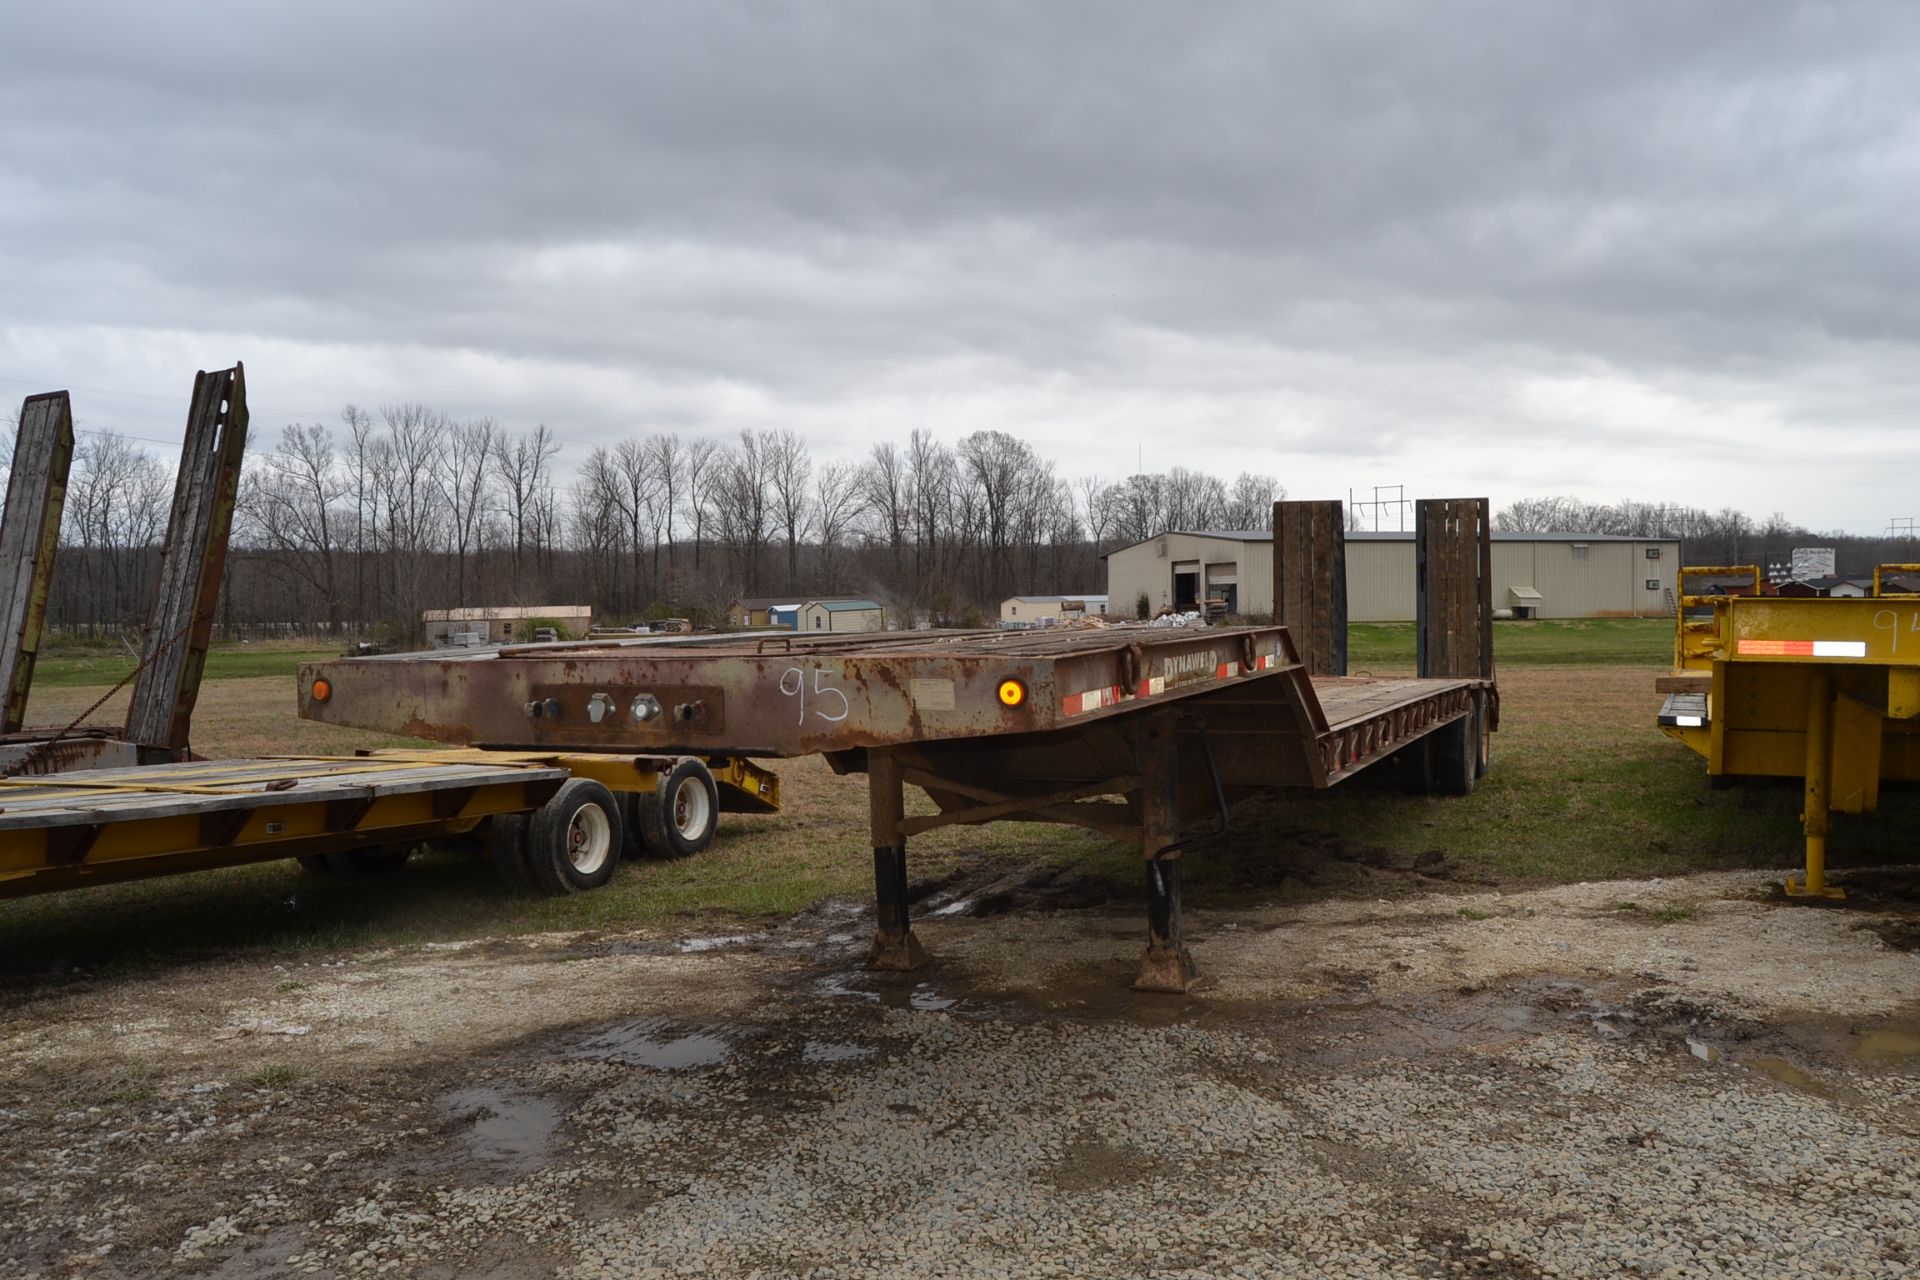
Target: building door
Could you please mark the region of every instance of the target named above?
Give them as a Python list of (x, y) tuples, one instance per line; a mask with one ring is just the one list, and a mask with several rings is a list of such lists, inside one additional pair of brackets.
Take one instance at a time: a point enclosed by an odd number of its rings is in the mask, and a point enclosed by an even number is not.
[(1209, 601), (1217, 600), (1223, 602), (1224, 612), (1228, 614), (1237, 614), (1237, 562), (1210, 563), (1206, 566), (1207, 588), (1207, 597)]
[(1173, 567), (1173, 608), (1180, 613), (1199, 609), (1200, 565), (1196, 562), (1177, 562)]

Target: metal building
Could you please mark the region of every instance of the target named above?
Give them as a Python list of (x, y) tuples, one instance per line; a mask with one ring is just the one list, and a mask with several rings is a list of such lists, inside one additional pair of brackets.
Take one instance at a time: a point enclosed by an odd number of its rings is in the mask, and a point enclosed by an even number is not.
[[(1540, 618), (1670, 616), (1680, 555), (1678, 540), (1578, 534), (1493, 532), (1492, 536), (1493, 603), (1496, 610)], [(1270, 615), (1273, 609), (1273, 536), (1268, 531), (1173, 531), (1107, 554), (1109, 609), (1118, 617), (1134, 616), (1144, 594), (1150, 613), (1165, 605), (1180, 610), (1196, 608), (1208, 598), (1226, 601), (1229, 614)], [(1347, 598), (1349, 621), (1412, 621), (1416, 616), (1414, 543), (1412, 532), (1350, 532), (1346, 534)]]
[(849, 632), (884, 631), (886, 626), (884, 608), (875, 602), (864, 600), (835, 599), (807, 602), (799, 607), (796, 618), (796, 629), (805, 632)]
[(1089, 615), (1106, 615), (1108, 611), (1108, 596), (1082, 593), (1074, 595), (1013, 596), (1001, 601), (999, 626), (1009, 629), (1020, 629), (1050, 625), (1081, 619)]
[(592, 627), (592, 609), (586, 605), (543, 605), (539, 606), (495, 606), (424, 610), (422, 620), (430, 642), (434, 647), (532, 641), (536, 626), (551, 625), (559, 632), (559, 639), (586, 637)]
[[(794, 627), (793, 614), (806, 604), (858, 603), (873, 608), (880, 607), (859, 597), (809, 597), (803, 594), (795, 593), (784, 596), (779, 596), (735, 599), (729, 606), (727, 612), (727, 625), (734, 627), (781, 626)], [(771, 611), (782, 610), (783, 618), (774, 618)]]

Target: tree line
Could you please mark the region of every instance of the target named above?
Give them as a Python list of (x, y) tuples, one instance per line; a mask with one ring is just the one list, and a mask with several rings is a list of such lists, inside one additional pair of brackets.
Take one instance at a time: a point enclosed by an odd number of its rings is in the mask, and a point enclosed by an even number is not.
[[(866, 595), (887, 603), (896, 619), (960, 625), (990, 619), (1005, 595), (1104, 591), (1103, 553), (1176, 529), (1264, 530), (1284, 490), (1272, 476), (1242, 473), (1231, 480), (1184, 467), (1120, 479), (1066, 478), (1026, 442), (1001, 430), (974, 431), (949, 444), (923, 430), (876, 444), (859, 460), (818, 460), (793, 430), (747, 430), (728, 440), (654, 431), (595, 448), (570, 472), (558, 469), (562, 438), (545, 424), (516, 432), (489, 418), (458, 420), (425, 404), (401, 402), (370, 411), (348, 404), (337, 423), (292, 423), (247, 459), (225, 578), (221, 619), (230, 630), (357, 633), (417, 639), (422, 610), (443, 606), (587, 603), (608, 622), (675, 615), (716, 622), (733, 599), (756, 596)], [(148, 610), (173, 483), (173, 464), (120, 436), (83, 429), (75, 446), (49, 623), (64, 630), (126, 634)], [(1677, 538), (1691, 564), (1783, 561), (1795, 545), (1834, 545), (1841, 574), (1867, 574), (1875, 563), (1915, 559), (1913, 540), (1813, 533), (1778, 512), (1759, 520), (1729, 506), (1715, 511), (1680, 504), (1535, 496), (1510, 503), (1494, 515), (1497, 530)], [(11, 459), (12, 430), (0, 431), (0, 468)]]
[[(1001, 430), (976, 430), (949, 444), (922, 430), (876, 444), (861, 460), (819, 460), (793, 430), (749, 429), (728, 440), (653, 431), (597, 447), (568, 472), (558, 467), (562, 438), (545, 424), (516, 432), (489, 418), (459, 420), (425, 404), (344, 408), (339, 423), (289, 423), (269, 446), (252, 450), (242, 480), (222, 599), (222, 620), (231, 631), (381, 633), (400, 641), (417, 639), (425, 608), (586, 603), (608, 622), (677, 615), (715, 622), (737, 597), (863, 595), (884, 601), (897, 619), (961, 625), (992, 618), (1005, 595), (1104, 591), (1103, 552), (1176, 528), (1269, 528), (1272, 502), (1285, 493), (1273, 477), (1244, 474), (1229, 480), (1184, 468), (1107, 482), (1095, 477), (1066, 478), (1026, 442)], [(76, 450), (49, 623), (82, 632), (125, 632), (146, 613), (172, 486), (172, 465), (115, 435), (86, 432)]]

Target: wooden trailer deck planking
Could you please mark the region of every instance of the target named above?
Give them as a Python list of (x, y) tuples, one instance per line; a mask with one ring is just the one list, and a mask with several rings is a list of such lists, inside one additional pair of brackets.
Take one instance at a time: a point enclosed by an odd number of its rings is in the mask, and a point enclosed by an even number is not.
[[(1179, 930), (1178, 857), (1182, 844), (1227, 819), (1234, 801), (1277, 788), (1324, 789), (1397, 754), (1430, 786), (1464, 792), (1482, 768), (1498, 705), (1491, 679), (1309, 676), (1285, 627), (1183, 628), (1120, 625), (1088, 630), (894, 633), (876, 636), (716, 636), (508, 647), (449, 656), (438, 652), (309, 663), (302, 671), (301, 714), (333, 723), (493, 747), (703, 753), (769, 758), (821, 752), (838, 771), (867, 772), (879, 911), (871, 962), (882, 968), (914, 968), (924, 957), (906, 919), (906, 837), (947, 824), (1016, 820), (1074, 824), (1140, 843), (1148, 867), (1149, 943), (1137, 986), (1183, 990), (1194, 975)], [(934, 817), (906, 818), (901, 790), (908, 782), (923, 789), (941, 810)]]

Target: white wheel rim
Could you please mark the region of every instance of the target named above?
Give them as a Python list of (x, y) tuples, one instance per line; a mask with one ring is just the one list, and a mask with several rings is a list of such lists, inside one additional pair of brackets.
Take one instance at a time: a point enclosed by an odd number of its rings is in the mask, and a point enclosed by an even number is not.
[(700, 839), (705, 834), (711, 821), (711, 798), (707, 789), (698, 777), (683, 779), (672, 799), (670, 810), (670, 819), (682, 838), (692, 841)]
[(570, 821), (567, 833), (567, 856), (574, 868), (584, 874), (593, 874), (604, 864), (611, 852), (611, 827), (607, 814), (596, 804), (586, 804), (576, 811)]

